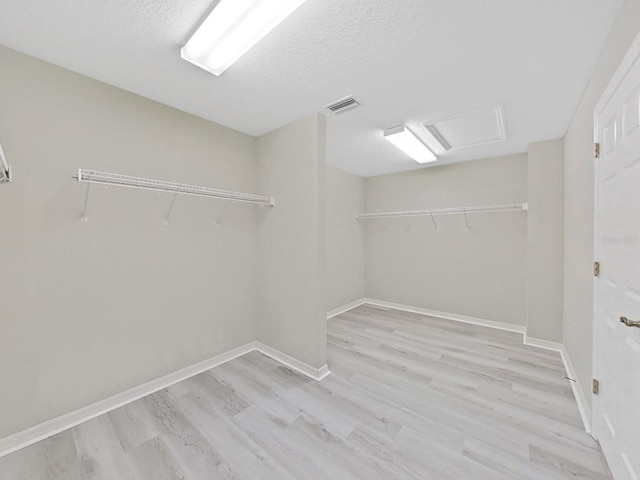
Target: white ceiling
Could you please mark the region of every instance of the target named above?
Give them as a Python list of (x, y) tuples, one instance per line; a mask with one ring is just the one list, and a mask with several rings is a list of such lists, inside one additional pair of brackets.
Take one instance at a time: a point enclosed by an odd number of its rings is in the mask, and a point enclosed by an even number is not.
[(433, 165), (526, 151), (528, 142), (563, 137), (604, 43), (624, 0), (309, 0), (218, 78), (180, 59), (179, 49), (215, 0), (0, 0), (0, 44), (257, 137), (321, 109), (325, 105), (352, 93), (364, 106), (339, 116), (328, 115), (328, 162), (355, 173), (370, 176), (423, 167), (409, 159), (382, 138), (383, 130), (405, 122), (421, 135), (424, 125), (466, 112), (498, 105), (503, 108), (507, 141), (447, 152)]

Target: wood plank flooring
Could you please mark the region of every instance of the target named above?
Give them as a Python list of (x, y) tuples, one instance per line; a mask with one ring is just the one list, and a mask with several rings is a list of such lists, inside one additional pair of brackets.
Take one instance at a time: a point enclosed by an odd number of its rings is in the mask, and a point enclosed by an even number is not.
[(496, 479), (609, 479), (609, 473), (597, 443), (585, 433), (558, 354), (523, 345), (521, 335), (482, 327), (364, 305), (329, 321), (329, 364), (333, 373), (321, 383), (304, 378), (256, 351), (0, 459), (0, 480), (149, 479), (275, 479), (279, 480), (348, 479), (457, 479), (489, 480)]

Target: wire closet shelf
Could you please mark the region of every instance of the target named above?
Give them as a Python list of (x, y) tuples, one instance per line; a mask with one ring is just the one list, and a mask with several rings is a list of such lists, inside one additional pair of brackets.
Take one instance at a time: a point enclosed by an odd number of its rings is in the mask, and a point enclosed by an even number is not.
[(198, 196), (229, 200), (272, 206), (276, 205), (274, 197), (217, 189), (213, 188), (159, 180), (124, 175), (84, 169), (78, 169), (77, 181), (84, 182), (150, 190), (163, 192)]
[(80, 168), (74, 178), (80, 182), (87, 183), (83, 216), (81, 218), (83, 222), (87, 222), (87, 209), (89, 197), (89, 188), (91, 184), (98, 184), (108, 186), (115, 186), (169, 193), (173, 192), (174, 196), (165, 219), (167, 225), (177, 195), (187, 195), (225, 200), (269, 206), (275, 206), (275, 197), (219, 189), (201, 186), (166, 181), (84, 169)]
[(494, 213), (516, 211), (526, 211), (528, 208), (527, 203), (517, 203), (513, 204), (492, 205), (478, 206), (428, 209), (422, 210), (390, 211), (386, 212), (363, 213), (356, 216), (357, 220), (376, 219), (382, 219), (398, 217), (406, 217), (429, 216), (459, 214), (484, 213)]

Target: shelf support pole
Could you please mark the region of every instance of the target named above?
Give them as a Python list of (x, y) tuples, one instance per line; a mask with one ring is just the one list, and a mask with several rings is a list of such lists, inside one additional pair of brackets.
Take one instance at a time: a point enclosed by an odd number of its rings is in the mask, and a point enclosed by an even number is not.
[(90, 189), (90, 184), (87, 184), (84, 203), (83, 214), (82, 212), (81, 222), (86, 223), (87, 221), (87, 214), (89, 197)]
[(164, 222), (165, 225), (169, 225), (169, 219), (173, 209), (178, 193), (175, 193), (170, 204), (169, 208), (165, 217)]
[(225, 214), (229, 204), (229, 202), (225, 202), (225, 203), (222, 210), (217, 219), (215, 223), (217, 224), (215, 225), (219, 225), (224, 215)]

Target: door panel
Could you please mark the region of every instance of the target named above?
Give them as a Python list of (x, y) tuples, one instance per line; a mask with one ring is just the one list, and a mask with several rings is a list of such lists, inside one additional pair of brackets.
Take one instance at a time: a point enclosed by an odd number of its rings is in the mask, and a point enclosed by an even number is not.
[(601, 145), (601, 155), (597, 165), (596, 187), (597, 193), (597, 248), (600, 265), (600, 276), (596, 283), (596, 305), (594, 319), (594, 371), (600, 382), (600, 392), (594, 399), (593, 433), (600, 442), (615, 479), (639, 480), (640, 470), (640, 328), (627, 327), (620, 320), (621, 315), (640, 322), (640, 59), (636, 58), (635, 62), (608, 102), (598, 114), (598, 135)]

